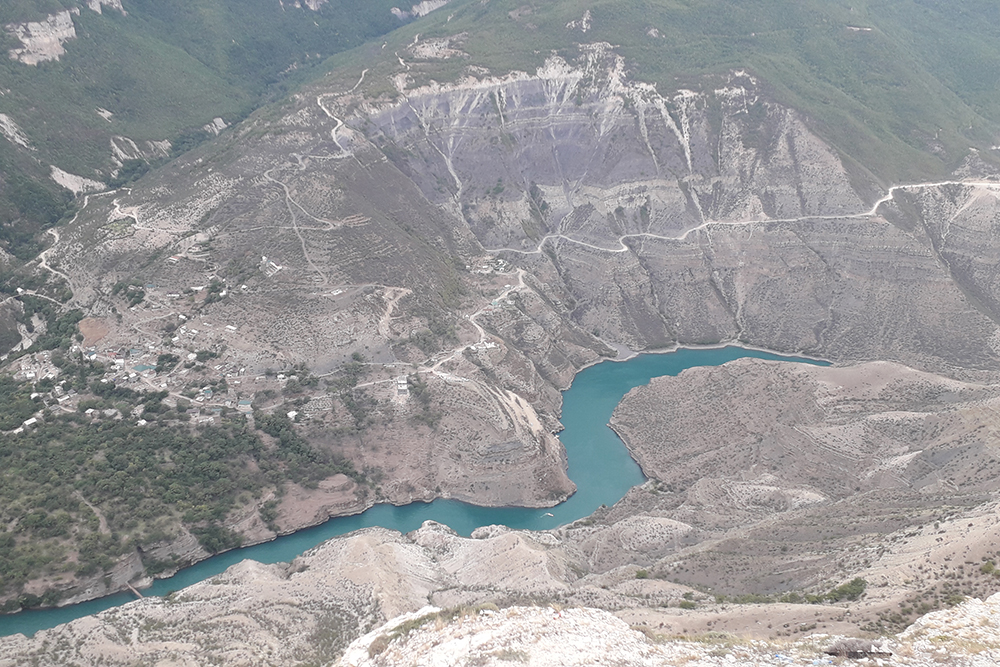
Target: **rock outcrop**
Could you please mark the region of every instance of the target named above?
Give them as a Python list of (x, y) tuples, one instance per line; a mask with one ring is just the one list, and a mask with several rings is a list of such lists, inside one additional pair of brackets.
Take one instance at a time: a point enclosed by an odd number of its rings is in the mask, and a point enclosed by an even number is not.
[[(449, 528), (429, 522), (408, 537), (382, 529), (370, 529), (329, 541), (288, 564), (264, 565), (248, 560), (207, 581), (159, 599), (145, 599), (42, 632), (30, 639), (19, 635), (0, 639), (0, 667), (18, 667), (24, 664), (108, 666), (141, 664), (191, 666), (217, 662), (236, 665), (336, 664), (342, 666), (483, 664), (577, 665), (616, 664), (764, 665), (825, 659), (824, 650), (839, 639), (826, 633), (778, 643), (720, 632), (700, 634), (690, 642), (659, 625), (639, 622), (636, 607), (663, 609), (640, 590), (626, 596), (627, 586), (663, 587), (666, 583), (620, 578), (618, 583), (577, 577), (582, 565), (553, 534), (518, 532), (496, 527), (481, 530), (473, 539), (457, 537)], [(972, 599), (955, 608), (929, 614), (900, 635), (874, 641), (880, 652), (892, 652), (894, 664), (917, 665), (938, 664), (943, 657), (963, 665), (990, 665), (1000, 658), (1000, 634), (992, 621), (1000, 612), (1000, 593), (983, 602)], [(581, 602), (586, 588), (604, 592), (603, 607), (621, 610), (616, 614)], [(782, 619), (783, 610), (750, 608), (744, 614), (757, 619)], [(802, 616), (815, 620), (830, 608), (803, 606)], [(702, 613), (674, 609), (674, 619)]]
[[(998, 556), (1000, 525), (993, 514), (1000, 485), (995, 412), (1000, 402), (1000, 384), (957, 381), (884, 361), (838, 368), (742, 359), (715, 368), (690, 368), (676, 377), (660, 377), (626, 395), (611, 421), (652, 481), (633, 492), (592, 526), (570, 531), (573, 540), (589, 557), (593, 567), (612, 568), (632, 561), (677, 581), (727, 595), (778, 595), (840, 584), (839, 573), (854, 572), (880, 588), (870, 591), (869, 598), (943, 599), (953, 593), (980, 597), (993, 592), (993, 577), (978, 565)], [(641, 518), (670, 522), (660, 529), (664, 537), (650, 549), (628, 548), (615, 532)], [(956, 561), (976, 563), (953, 592)]]
[(419, 18), (427, 14), (448, 4), (449, 0), (423, 0), (412, 5), (408, 10), (403, 10), (395, 7), (391, 8), (392, 14), (401, 20), (406, 20), (412, 18)]
[(15, 23), (4, 26), (5, 30), (17, 38), (23, 46), (9, 50), (10, 58), (28, 65), (36, 65), (42, 62), (57, 60), (66, 52), (63, 45), (66, 41), (76, 38), (76, 31), (72, 16), (80, 13), (78, 7), (48, 16), (45, 21), (35, 22)]
[(121, 0), (86, 0), (87, 7), (93, 11), (99, 13), (103, 13), (103, 8), (106, 7), (115, 9), (124, 14), (126, 13), (122, 5)]
[(75, 194), (80, 194), (97, 191), (104, 190), (107, 186), (103, 183), (67, 172), (54, 166), (50, 166), (51, 172), (51, 178), (60, 185), (69, 190)]
[(680, 637), (665, 637), (643, 627), (631, 627), (606, 611), (590, 608), (524, 607), (458, 612), (429, 608), (400, 617), (354, 641), (336, 665), (340, 667), (434, 667), (469, 663), (492, 667), (519, 663), (537, 667), (561, 667), (611, 664), (632, 667), (681, 664), (693, 667), (732, 665), (832, 664), (828, 649), (848, 644), (859, 648), (852, 655), (864, 663), (921, 666), (958, 663), (967, 667), (985, 667), (1000, 661), (1000, 637), (993, 619), (1000, 613), (1000, 593), (983, 602), (974, 599), (952, 610), (927, 615), (902, 634), (888, 639), (852, 640), (816, 634), (798, 642), (778, 643), (748, 640), (717, 633), (691, 640)]
[(29, 140), (23, 131), (9, 115), (5, 114), (0, 114), (0, 132), (8, 141), (24, 148), (30, 148)]

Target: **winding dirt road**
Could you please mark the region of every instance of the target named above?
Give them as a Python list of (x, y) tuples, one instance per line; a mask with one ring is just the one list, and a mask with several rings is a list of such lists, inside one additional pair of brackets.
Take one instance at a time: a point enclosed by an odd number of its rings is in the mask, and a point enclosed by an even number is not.
[(53, 244), (48, 248), (42, 251), (38, 257), (40, 267), (63, 279), (67, 284), (72, 292), (73, 288), (72, 282), (68, 275), (56, 269), (49, 264), (47, 256), (49, 252), (56, 248), (60, 241), (60, 236), (58, 230), (54, 228), (48, 228), (47, 233), (53, 236), (54, 240)]
[(942, 181), (936, 182), (898, 185), (891, 187), (886, 195), (881, 198), (867, 211), (852, 214), (830, 215), (815, 215), (790, 218), (769, 218), (741, 221), (707, 221), (686, 231), (678, 236), (667, 236), (648, 233), (639, 233), (625, 234), (618, 237), (619, 248), (610, 248), (585, 242), (560, 233), (545, 235), (539, 242), (535, 249), (528, 250), (509, 248), (487, 249), (491, 253), (509, 252), (526, 255), (540, 254), (545, 243), (554, 240), (561, 240), (602, 252), (613, 253), (627, 252), (632, 249), (623, 242), (627, 239), (653, 239), (669, 241), (683, 241), (693, 233), (719, 226), (744, 226), (771, 223), (787, 223), (811, 220), (839, 220), (871, 218), (876, 216), (880, 206), (892, 200), (898, 191), (956, 185), (980, 187), (995, 190), (1000, 194), (1000, 182), (986, 181)]

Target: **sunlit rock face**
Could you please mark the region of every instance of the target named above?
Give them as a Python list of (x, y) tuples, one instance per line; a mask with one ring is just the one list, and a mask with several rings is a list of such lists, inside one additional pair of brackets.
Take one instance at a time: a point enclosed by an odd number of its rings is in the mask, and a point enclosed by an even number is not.
[(65, 53), (64, 42), (76, 38), (76, 32), (72, 17), (79, 14), (79, 8), (50, 15), (44, 21), (19, 23), (4, 26), (5, 31), (17, 38), (21, 43), (21, 47), (8, 50), (10, 58), (28, 65), (37, 65), (42, 62), (57, 60)]

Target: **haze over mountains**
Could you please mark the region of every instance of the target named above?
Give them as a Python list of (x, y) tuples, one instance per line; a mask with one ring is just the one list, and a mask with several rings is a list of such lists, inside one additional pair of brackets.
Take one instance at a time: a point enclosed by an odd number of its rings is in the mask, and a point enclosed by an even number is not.
[[(322, 548), (337, 550), (368, 538), (407, 554), (382, 562), (387, 579), (356, 578), (316, 661), (331, 661), (356, 637), (425, 600), (439, 606), (549, 602), (604, 607), (635, 624), (663, 623), (661, 606), (703, 607), (677, 628), (707, 630), (721, 618), (736, 632), (759, 617), (741, 602), (780, 602), (789, 618), (812, 614), (805, 601), (819, 602), (830, 631), (899, 632), (921, 613), (995, 590), (997, 465), (993, 405), (1000, 380), (1000, 287), (997, 279), (1000, 9), (988, 2), (519, 2), (456, 0), (395, 8), (391, 3), (67, 1), (10, 3), (0, 11), (9, 58), (0, 65), (0, 196), (3, 236), (0, 340), (6, 353), (3, 463), (0, 597), (8, 609), (95, 597), (242, 544), (258, 542), (381, 502), (404, 503), (443, 497), (494, 506), (551, 507), (575, 491), (558, 438), (562, 391), (585, 365), (637, 351), (729, 342), (828, 359), (834, 369), (807, 369), (749, 359), (656, 381), (629, 394), (612, 421), (651, 480), (615, 506), (558, 531), (503, 538), (487, 530), (473, 547), (431, 527), (407, 537), (379, 530)], [(498, 558), (512, 571), (545, 559), (550, 572), (520, 587), (487, 579), (474, 557), (428, 574), (412, 544), (449, 555), (522, 539), (531, 548)], [(840, 587), (862, 575), (870, 588), (846, 621)], [(94, 662), (117, 652), (75, 628)], [(19, 641), (12, 650), (51, 658), (40, 645)], [(111, 614), (100, 629), (135, 620)], [(738, 603), (727, 617), (716, 594)]]

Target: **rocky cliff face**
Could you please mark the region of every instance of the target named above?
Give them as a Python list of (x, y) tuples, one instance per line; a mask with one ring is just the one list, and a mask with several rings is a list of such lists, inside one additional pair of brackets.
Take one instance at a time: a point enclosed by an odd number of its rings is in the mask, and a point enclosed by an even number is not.
[(86, 0), (87, 7), (93, 11), (99, 13), (103, 13), (103, 8), (106, 7), (115, 9), (124, 14), (125, 11), (120, 0)]
[(11, 117), (5, 114), (0, 114), (0, 133), (10, 142), (24, 148), (30, 148), (29, 142), (23, 131)]
[[(73, 16), (80, 16), (80, 8), (74, 8), (49, 15), (44, 21), (15, 23), (3, 26), (4, 30), (18, 39), (23, 46), (9, 50), (10, 58), (28, 65), (37, 65), (42, 62), (57, 60), (65, 53), (64, 43), (77, 37)], [(125, 11), (120, 0), (86, 0), (85, 5), (92, 11), (102, 14), (105, 7), (116, 9), (124, 15)]]
[[(527, 664), (535, 665), (646, 664), (775, 664), (792, 660), (825, 660), (824, 650), (838, 642), (831, 629), (849, 630), (847, 625), (825, 626), (825, 634), (775, 642), (720, 632), (697, 633), (686, 641), (685, 618), (702, 615), (702, 631), (725, 614), (725, 608), (709, 613), (662, 608), (668, 589), (677, 601), (687, 588), (632, 576), (603, 577), (581, 576), (586, 566), (556, 534), (515, 532), (499, 528), (482, 529), (471, 539), (457, 537), (446, 527), (429, 523), (409, 536), (374, 528), (330, 541), (288, 564), (267, 565), (246, 561), (209, 580), (160, 599), (145, 599), (26, 638), (19, 636), (0, 638), (0, 667), (36, 663), (50, 665), (198, 665), (213, 662), (280, 666), (298, 664), (376, 665)], [(865, 643), (893, 653), (893, 664), (993, 665), (1000, 655), (1000, 637), (991, 621), (1000, 611), (1000, 595), (982, 602), (975, 600), (922, 618), (903, 634)], [(767, 608), (745, 607), (742, 617), (766, 637), (761, 621), (798, 618), (820, 623), (828, 616), (843, 616), (844, 607), (773, 605)], [(589, 597), (591, 604), (618, 610), (616, 614), (582, 602)]]
[(21, 42), (22, 47), (9, 50), (9, 57), (28, 65), (36, 65), (42, 62), (56, 60), (65, 53), (63, 43), (76, 37), (76, 32), (72, 17), (79, 14), (80, 9), (72, 9), (53, 14), (44, 21), (36, 22), (17, 23), (4, 26), (5, 30), (13, 35)]
[(562, 234), (617, 251), (622, 234), (681, 236), (709, 222), (847, 215), (866, 208), (837, 155), (807, 128), (794, 112), (767, 101), (754, 77), (739, 71), (700, 92), (682, 90), (663, 96), (652, 86), (628, 79), (624, 61), (605, 44), (581, 45), (582, 54), (574, 63), (553, 56), (533, 75), (473, 78), (452, 85), (406, 88), (410, 78), (403, 74), (396, 81), (405, 100), (387, 107), (369, 109), (357, 119), (376, 125), (365, 132), (382, 145), (429, 199), (463, 214), (485, 247), (535, 249), (546, 234)]
[[(856, 170), (847, 169), (835, 151), (816, 136), (795, 112), (770, 102), (753, 76), (738, 71), (697, 91), (681, 90), (669, 95), (628, 78), (624, 63), (606, 44), (583, 45), (577, 61), (552, 58), (533, 75), (515, 74), (499, 78), (472, 73), (458, 84), (409, 87), (411, 75), (404, 72), (394, 78), (401, 100), (388, 105), (360, 104), (348, 123), (371, 138), (430, 201), (460, 217), (486, 249), (532, 269), (572, 305), (570, 317), (585, 329), (636, 348), (736, 340), (782, 351), (808, 351), (837, 359), (891, 358), (931, 366), (995, 367), (998, 359), (990, 344), (997, 317), (972, 274), (957, 259), (954, 267), (903, 201), (911, 194), (928, 201), (950, 196), (959, 219), (979, 215), (998, 195), (991, 183), (930, 184), (898, 189), (872, 206), (878, 186)], [(933, 342), (938, 335), (948, 338), (947, 346)]]
[(423, 0), (414, 4), (407, 10), (394, 7), (391, 10), (394, 16), (402, 20), (421, 17), (448, 4), (449, 0)]

